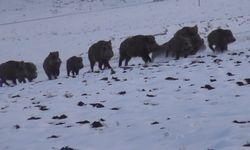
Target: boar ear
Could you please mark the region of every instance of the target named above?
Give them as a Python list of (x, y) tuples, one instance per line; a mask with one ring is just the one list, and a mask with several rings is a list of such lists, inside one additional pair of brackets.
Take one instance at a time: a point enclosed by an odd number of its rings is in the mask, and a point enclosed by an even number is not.
[(227, 35), (230, 37), (234, 36), (233, 35), (232, 31), (230, 30), (225, 30), (227, 31)]
[(19, 67), (23, 67), (25, 65), (24, 61), (21, 61), (17, 64), (19, 64)]
[(59, 57), (59, 52), (57, 51), (55, 51), (54, 54), (56, 57)]
[(196, 25), (193, 27), (195, 32), (198, 33), (198, 26)]
[(109, 44), (111, 45), (111, 43), (112, 45), (111, 40), (109, 40), (108, 43)]
[(49, 55), (50, 57), (54, 56), (54, 52), (50, 52)]
[(153, 41), (155, 39), (154, 36), (150, 35), (146, 36), (146, 41), (149, 42)]

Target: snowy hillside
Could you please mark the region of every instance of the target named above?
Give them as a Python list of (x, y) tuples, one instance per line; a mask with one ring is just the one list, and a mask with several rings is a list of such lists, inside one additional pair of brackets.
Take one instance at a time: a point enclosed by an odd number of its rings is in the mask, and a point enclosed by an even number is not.
[[(38, 68), (38, 78), (33, 82), (10, 87), (5, 86), (0, 88), (0, 150), (58, 150), (62, 149), (93, 150), (107, 149), (118, 150), (138, 150), (142, 149), (171, 150), (238, 150), (249, 149), (250, 143), (249, 91), (250, 77), (249, 65), (250, 61), (250, 0), (201, 0), (201, 6), (198, 5), (198, 0), (164, 0), (156, 2), (151, 0), (21, 0), (0, 0), (0, 63), (10, 60), (21, 60), (34, 62)], [(145, 67), (141, 58), (134, 58), (129, 62), (130, 66), (124, 69), (118, 67), (118, 49), (121, 42), (127, 37), (138, 34), (151, 34), (156, 35), (156, 41), (161, 44), (169, 40), (177, 30), (184, 26), (192, 26), (198, 24), (200, 36), (206, 40), (206, 36), (213, 30), (219, 27), (231, 29), (237, 41), (229, 45), (229, 51), (222, 54), (213, 53), (209, 48), (193, 56), (176, 60), (169, 58), (161, 58)], [(109, 70), (105, 70), (98, 73), (91, 73), (87, 56), (88, 47), (99, 40), (111, 40), (115, 55), (110, 62), (116, 72), (112, 76)], [(58, 50), (63, 62), (59, 79), (50, 81), (46, 77), (42, 67), (43, 61), (50, 51)], [(84, 67), (76, 78), (67, 78), (65, 61), (73, 55), (82, 56)]]

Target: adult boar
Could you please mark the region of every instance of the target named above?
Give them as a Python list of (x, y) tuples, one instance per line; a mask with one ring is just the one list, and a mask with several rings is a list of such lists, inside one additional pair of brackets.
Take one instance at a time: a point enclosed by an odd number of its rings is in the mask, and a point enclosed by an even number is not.
[(24, 65), (26, 71), (25, 78), (27, 78), (29, 82), (30, 82), (37, 78), (37, 68), (35, 64), (31, 62), (25, 62)]
[(162, 45), (162, 48), (165, 49), (166, 53), (166, 57), (168, 57), (170, 55), (174, 56), (177, 60), (178, 59), (181, 57), (185, 57), (185, 58), (190, 54), (193, 49), (192, 45), (189, 39), (184, 37), (178, 36), (174, 36), (170, 41)]
[(59, 57), (59, 52), (57, 51), (54, 52), (50, 52), (48, 56), (45, 59), (43, 65), (44, 70), (50, 81), (53, 78), (57, 79), (58, 75), (59, 77), (60, 71), (61, 59)]
[[(25, 78), (26, 72), (24, 62), (22, 61), (16, 61), (10, 60), (12, 61), (8, 61), (0, 65), (0, 79), (2, 84), (5, 84), (9, 86), (9, 82), (8, 84), (7, 80), (11, 80), (15, 86), (17, 84), (16, 80), (20, 80), (18, 81), (26, 83)], [(2, 86), (1, 84), (0, 86)]]
[(92, 72), (94, 71), (94, 66), (97, 61), (98, 63), (100, 71), (106, 68), (110, 68), (113, 73), (113, 70), (109, 63), (110, 59), (112, 58), (114, 54), (112, 49), (112, 45), (111, 41), (104, 41), (102, 40), (95, 43), (89, 48), (88, 53), (88, 57), (89, 59)]
[(174, 35), (175, 37), (177, 36), (184, 37), (188, 39), (192, 45), (192, 50), (191, 50), (189, 55), (193, 55), (197, 53), (200, 50), (202, 50), (206, 48), (205, 43), (204, 45), (204, 41), (200, 36), (198, 32), (198, 26), (196, 25), (192, 27), (184, 27), (176, 32)]
[(67, 61), (66, 66), (67, 71), (67, 74), (69, 77), (71, 72), (73, 76), (74, 76), (79, 74), (79, 70), (83, 68), (84, 66), (83, 67), (82, 57), (79, 57), (74, 56), (70, 57)]
[(127, 66), (129, 61), (132, 57), (141, 57), (145, 63), (149, 62), (153, 62), (152, 61), (149, 55), (151, 52), (156, 51), (159, 47), (159, 46), (156, 42), (154, 36), (150, 35), (138, 35), (128, 38), (121, 43), (120, 46), (119, 53), (120, 51), (119, 66), (120, 68), (121, 66), (123, 61), (125, 60), (125, 66)]
[[(214, 51), (223, 52), (227, 50), (228, 50), (228, 44), (231, 43), (235, 42), (236, 40), (231, 31), (230, 30), (222, 29), (217, 29), (213, 31), (208, 35), (207, 39), (208, 37), (208, 42), (209, 48), (213, 50)], [(215, 49), (214, 47), (215, 45)]]

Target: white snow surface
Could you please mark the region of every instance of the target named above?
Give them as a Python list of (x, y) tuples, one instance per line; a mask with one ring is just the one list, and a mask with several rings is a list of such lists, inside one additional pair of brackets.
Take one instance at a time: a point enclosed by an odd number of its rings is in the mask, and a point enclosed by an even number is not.
[[(250, 143), (250, 100), (249, 85), (243, 80), (250, 77), (249, 65), (250, 61), (250, 0), (200, 0), (202, 5), (198, 6), (198, 0), (164, 0), (156, 2), (152, 0), (0, 0), (0, 64), (9, 60), (21, 60), (34, 62), (38, 68), (38, 77), (34, 82), (19, 84), (13, 87), (4, 86), (0, 88), (0, 150), (59, 150), (67, 146), (79, 150), (143, 150), (167, 150), (242, 150), (249, 148), (242, 145)], [(133, 58), (129, 63), (130, 67), (125, 70), (118, 67), (119, 45), (127, 37), (139, 34), (156, 34), (156, 41), (161, 44), (169, 40), (177, 30), (184, 26), (198, 25), (200, 35), (206, 40), (206, 36), (213, 30), (219, 27), (231, 29), (237, 41), (229, 45), (229, 50), (223, 54), (213, 53), (209, 48), (192, 56), (175, 60), (171, 58), (162, 58), (145, 66), (140, 58)], [(88, 47), (100, 40), (112, 40), (112, 44), (115, 55), (110, 62), (116, 72), (112, 76), (109, 70), (100, 71), (100, 73), (91, 73), (87, 56)], [(44, 72), (42, 66), (43, 61), (50, 51), (58, 50), (63, 62), (59, 79), (49, 81)], [(76, 78), (66, 77), (65, 60), (74, 55), (83, 57), (84, 67)], [(99, 128), (92, 128), (91, 123), (98, 121), (104, 126)], [(105, 106), (101, 108), (92, 107), (93, 102)], [(60, 120), (52, 117), (64, 115), (68, 117)], [(203, 87), (210, 84), (215, 89), (209, 90)], [(238, 86), (235, 82), (243, 82), (245, 86)], [(78, 121), (90, 121), (85, 124), (79, 124)], [(166, 80), (167, 77), (173, 77), (177, 80)], [(78, 106), (78, 102), (84, 102), (84, 106)], [(27, 120), (32, 117), (37, 117), (37, 120)], [(46, 108), (49, 110), (43, 110), (39, 108)], [(237, 121), (242, 123), (233, 123)]]

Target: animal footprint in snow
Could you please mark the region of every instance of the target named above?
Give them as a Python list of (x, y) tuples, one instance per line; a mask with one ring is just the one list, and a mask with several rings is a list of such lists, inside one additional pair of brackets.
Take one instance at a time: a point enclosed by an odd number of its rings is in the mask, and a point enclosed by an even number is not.
[(122, 91), (117, 93), (120, 95), (125, 95), (126, 93), (126, 91)]
[(90, 105), (97, 108), (103, 108), (105, 106), (103, 104), (99, 103), (91, 103)]
[(249, 83), (245, 83), (241, 81), (239, 81), (235, 83), (239, 86), (243, 86), (248, 84)]
[(77, 150), (72, 148), (71, 148), (67, 146), (60, 149), (61, 150)]
[(219, 59), (215, 59), (213, 62), (217, 64), (218, 64), (224, 60)]
[(22, 96), (19, 95), (13, 95), (15, 96), (11, 96), (11, 98), (17, 98)]
[(151, 125), (155, 125), (160, 123), (156, 121), (154, 122), (152, 122)]
[(87, 124), (91, 123), (87, 120), (83, 120), (85, 121), (81, 121), (75, 122), (78, 124)]
[(80, 102), (79, 101), (77, 105), (80, 106), (88, 105), (86, 104), (81, 101)]
[(42, 95), (45, 96), (46, 98), (50, 98), (58, 96), (54, 94), (47, 92), (49, 93)]
[(91, 125), (92, 128), (98, 128), (103, 127), (103, 124), (102, 123), (98, 121), (94, 121)]
[(207, 84), (203, 87), (200, 88), (204, 88), (210, 90), (216, 89), (210, 85)]
[(14, 127), (15, 129), (19, 129), (20, 127), (20, 125), (15, 125)]
[(167, 77), (167, 78), (164, 79), (166, 80), (178, 80), (178, 78), (171, 77)]
[(64, 114), (63, 114), (59, 116), (53, 116), (52, 119), (56, 119), (61, 120), (62, 119), (66, 119), (68, 117)]
[(235, 75), (229, 72), (226, 74), (229, 76), (233, 76)]
[(42, 111), (50, 110), (45, 106), (39, 105), (38, 105), (34, 106), (37, 107)]
[(108, 79), (108, 77), (104, 77), (101, 79), (99, 80), (107, 81)]
[(214, 82), (218, 80), (215, 79), (210, 79), (210, 82)]
[(119, 110), (121, 108), (115, 107), (114, 107), (109, 110)]
[(250, 143), (249, 142), (245, 144), (244, 143), (243, 147), (250, 147)]
[(42, 118), (40, 117), (31, 117), (26, 120), (38, 120)]
[(121, 80), (117, 77), (112, 77), (112, 80), (116, 81), (120, 81)]
[(53, 135), (49, 137), (46, 138), (48, 139), (52, 139), (59, 138), (61, 136)]
[(145, 96), (150, 97), (156, 97), (156, 95), (148, 94)]
[(67, 90), (64, 95), (64, 97), (69, 98), (73, 97), (73, 94), (68, 92)]
[(240, 121), (234, 120), (233, 123), (239, 124), (243, 124), (250, 123), (250, 121)]

